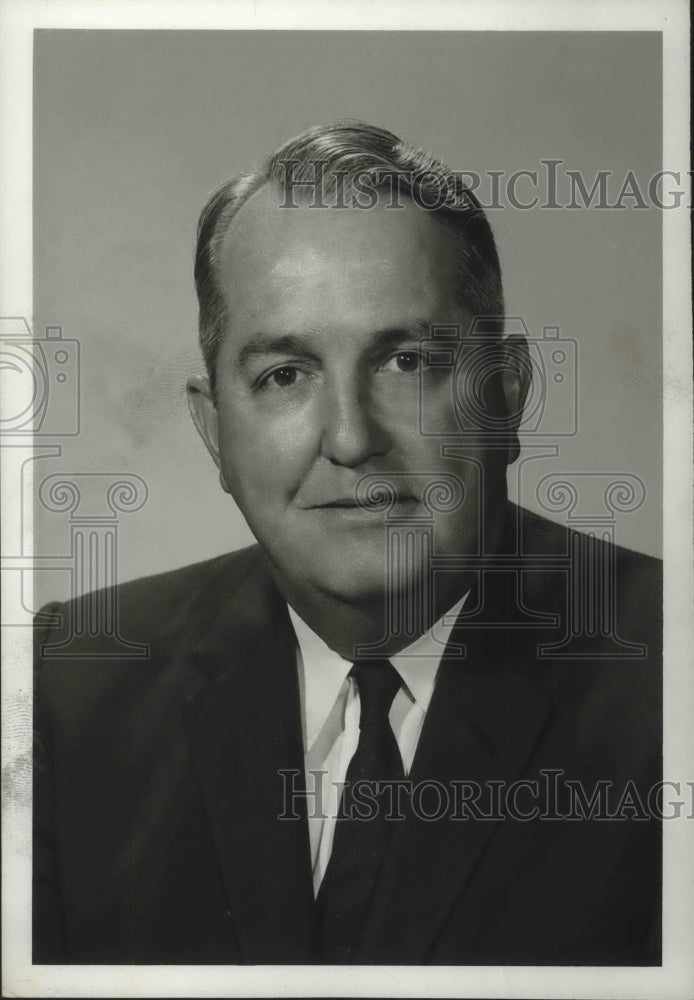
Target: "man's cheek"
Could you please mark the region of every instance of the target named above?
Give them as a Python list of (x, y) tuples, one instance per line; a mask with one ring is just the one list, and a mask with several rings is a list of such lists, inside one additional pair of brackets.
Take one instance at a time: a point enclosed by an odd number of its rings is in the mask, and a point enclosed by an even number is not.
[(263, 508), (273, 507), (278, 503), (288, 502), (298, 490), (310, 464), (310, 460), (305, 449), (297, 448), (297, 442), (289, 442), (283, 447), (276, 439), (266, 440), (258, 438), (253, 446), (244, 447), (243, 454), (237, 452), (231, 457), (228, 465), (230, 477), (245, 500), (257, 506), (259, 514)]

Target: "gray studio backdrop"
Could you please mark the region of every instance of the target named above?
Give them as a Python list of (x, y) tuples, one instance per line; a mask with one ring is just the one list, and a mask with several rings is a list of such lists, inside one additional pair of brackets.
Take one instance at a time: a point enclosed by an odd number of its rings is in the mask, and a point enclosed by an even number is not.
[[(540, 201), (546, 201), (541, 160), (562, 159), (561, 171), (580, 170), (589, 188), (599, 170), (612, 171), (612, 201), (629, 170), (644, 188), (661, 165), (661, 43), (657, 34), (595, 33), (39, 31), (35, 37), (35, 335), (53, 325), (80, 344), (80, 433), (59, 439), (62, 454), (35, 462), (36, 482), (56, 473), (104, 473), (78, 480), (104, 495), (115, 474), (139, 476), (147, 483), (148, 501), (137, 510), (119, 513), (117, 548), (119, 580), (165, 570), (242, 546), (253, 539), (240, 514), (219, 487), (216, 473), (190, 422), (184, 398), (185, 376), (199, 369), (192, 267), (196, 218), (209, 192), (226, 176), (251, 168), (285, 139), (314, 123), (348, 117), (380, 124), (433, 151), (454, 168), (482, 174), (481, 195), (491, 198), (489, 172), (539, 171)], [(605, 478), (576, 473), (625, 473), (646, 485), (645, 500), (616, 520), (617, 541), (649, 553), (661, 554), (661, 214), (657, 209), (521, 209), (510, 206), (502, 179), (501, 208), (489, 210), (504, 270), (508, 314), (523, 317), (534, 337), (541, 338), (543, 326), (558, 327), (561, 338), (578, 343), (577, 433), (555, 440), (559, 453), (535, 457), (510, 476), (510, 495), (547, 514), (537, 487), (549, 474), (571, 474), (589, 501), (582, 513), (603, 517)], [(36, 579), (35, 605), (70, 594), (71, 514), (36, 507), (36, 550), (55, 559)], [(93, 496), (88, 516), (112, 513), (102, 497)], [(517, 182), (517, 200), (530, 201), (532, 184), (527, 178)], [(526, 434), (526, 456), (536, 455), (537, 437)], [(550, 516), (564, 520), (556, 489)], [(79, 591), (100, 578), (86, 573), (75, 585)]]

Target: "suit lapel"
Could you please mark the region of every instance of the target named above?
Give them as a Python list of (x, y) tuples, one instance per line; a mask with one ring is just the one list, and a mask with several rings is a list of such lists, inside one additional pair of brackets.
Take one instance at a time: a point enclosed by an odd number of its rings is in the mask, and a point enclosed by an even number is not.
[[(533, 658), (537, 634), (526, 632), (524, 642), (519, 642), (519, 631), (484, 627), (484, 620), (502, 622), (515, 603), (515, 581), (512, 573), (492, 574), (483, 607), (473, 629), (462, 617), (450, 637), (448, 649), (466, 647), (466, 656), (444, 655), (410, 775), (411, 784), (423, 790), (419, 809), (434, 813), (438, 799), (431, 783), (441, 782), (452, 803), (452, 783), (464, 781), (484, 789), (491, 778), (508, 783), (522, 776), (534, 749), (548, 728), (553, 712), (548, 702), (526, 670)], [(370, 964), (398, 964), (406, 955), (408, 963), (425, 963), (447, 915), (478, 866), (499, 823), (491, 820), (457, 819), (424, 820), (411, 813), (395, 827), (381, 871), (361, 943), (359, 961)]]
[[(316, 938), (308, 830), (305, 801), (299, 792), (305, 787), (300, 706), (293, 633), (285, 607), (260, 561), (191, 653), (191, 662), (209, 683), (189, 699), (186, 709), (187, 728), (194, 766), (210, 821), (229, 904), (230, 915), (245, 963), (300, 963), (314, 961)], [(285, 810), (284, 789), (292, 783), (298, 794)], [(287, 812), (298, 818), (278, 818)]]

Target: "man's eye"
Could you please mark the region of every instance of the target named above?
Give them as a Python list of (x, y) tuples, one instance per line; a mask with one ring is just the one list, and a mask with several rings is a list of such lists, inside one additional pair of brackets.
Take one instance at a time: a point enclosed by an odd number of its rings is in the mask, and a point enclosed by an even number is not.
[(418, 352), (412, 351), (403, 351), (394, 356), (392, 360), (399, 371), (404, 372), (414, 372), (418, 370), (420, 362), (420, 356)]
[(276, 369), (267, 376), (261, 384), (261, 388), (267, 389), (275, 387), (282, 388), (286, 388), (290, 387), (296, 383), (299, 373), (298, 368), (291, 366), (285, 366)]

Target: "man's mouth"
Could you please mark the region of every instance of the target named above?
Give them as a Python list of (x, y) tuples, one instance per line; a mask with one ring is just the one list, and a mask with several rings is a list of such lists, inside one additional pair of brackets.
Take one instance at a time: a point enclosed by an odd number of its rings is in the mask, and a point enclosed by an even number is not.
[[(358, 500), (353, 497), (345, 497), (308, 505), (306, 509), (362, 509), (368, 511), (377, 511), (382, 510), (391, 505), (388, 503), (384, 503), (382, 499), (365, 500)], [(402, 496), (397, 499), (397, 504), (411, 504), (417, 502), (413, 496)]]
[(366, 507), (375, 506), (372, 504), (363, 504), (358, 502), (353, 498), (343, 498), (313, 505), (314, 507), (327, 509), (334, 508), (347, 508)]

